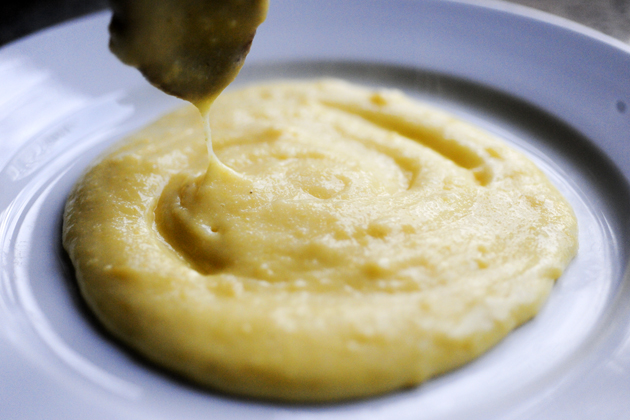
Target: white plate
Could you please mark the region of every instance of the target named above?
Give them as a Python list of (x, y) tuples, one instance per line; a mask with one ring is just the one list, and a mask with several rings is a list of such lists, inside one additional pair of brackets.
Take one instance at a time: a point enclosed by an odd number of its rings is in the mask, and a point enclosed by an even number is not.
[(544, 418), (599, 419), (627, 418), (630, 408), (630, 281), (628, 274), (630, 243), (630, 49), (623, 44), (578, 25), (531, 10), (497, 3), (419, 0), (273, 0), (267, 21), (260, 29), (248, 62), (237, 83), (274, 78), (335, 76), (374, 85), (394, 87), (441, 106), (493, 132), (532, 156), (573, 204), (580, 222), (580, 252), (556, 287), (541, 314), (473, 363), (410, 390), (367, 400), (329, 405), (287, 405), (231, 398), (191, 386), (142, 361), (115, 342), (97, 325), (78, 296), (71, 267), (60, 245), (61, 210), (70, 187), (93, 158), (118, 139), (180, 103), (148, 86), (136, 71), (120, 64), (107, 50), (107, 13), (100, 13), (36, 35), (0, 49), (0, 411), (3, 419), (188, 419), (540, 419)]

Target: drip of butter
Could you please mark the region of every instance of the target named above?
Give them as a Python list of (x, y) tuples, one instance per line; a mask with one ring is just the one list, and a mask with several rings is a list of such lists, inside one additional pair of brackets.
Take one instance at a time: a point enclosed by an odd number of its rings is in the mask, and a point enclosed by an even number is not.
[(239, 176), (219, 161), (213, 151), (211, 127), (207, 118), (210, 108), (218, 96), (238, 75), (252, 44), (258, 26), (265, 20), (268, 8), (268, 0), (112, 0), (111, 5), (114, 13), (109, 27), (110, 35), (110, 49), (122, 62), (137, 68), (149, 82), (166, 93), (191, 102), (198, 108), (204, 123), (207, 153), (214, 168), (232, 176)]

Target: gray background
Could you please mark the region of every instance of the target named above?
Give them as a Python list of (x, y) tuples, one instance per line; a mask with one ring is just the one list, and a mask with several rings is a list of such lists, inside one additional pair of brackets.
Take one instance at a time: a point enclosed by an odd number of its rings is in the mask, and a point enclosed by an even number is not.
[[(0, 46), (38, 30), (78, 16), (105, 9), (108, 4), (107, 0), (6, 0), (0, 3)], [(514, 3), (518, 3), (556, 14), (586, 25), (626, 42), (630, 43), (630, 0), (509, 0)]]

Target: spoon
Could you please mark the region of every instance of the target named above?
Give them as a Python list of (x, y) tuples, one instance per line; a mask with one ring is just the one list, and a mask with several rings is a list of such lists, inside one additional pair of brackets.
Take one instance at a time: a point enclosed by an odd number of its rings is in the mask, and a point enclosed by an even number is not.
[(258, 26), (265, 20), (269, 0), (111, 0), (113, 15), (110, 25), (110, 49), (122, 62), (138, 68), (148, 81), (166, 93), (192, 102), (204, 113), (223, 89), (231, 83), (240, 70), (248, 53)]

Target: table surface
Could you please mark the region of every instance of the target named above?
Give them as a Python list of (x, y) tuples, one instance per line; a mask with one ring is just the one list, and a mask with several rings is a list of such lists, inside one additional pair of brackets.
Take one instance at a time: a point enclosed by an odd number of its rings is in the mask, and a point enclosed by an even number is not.
[[(104, 9), (108, 7), (108, 0), (21, 0), (19, 1), (4, 1), (0, 7), (0, 46), (36, 31), (73, 18)], [(591, 27), (630, 44), (630, 0), (508, 0), (513, 3), (518, 3), (562, 16)]]

